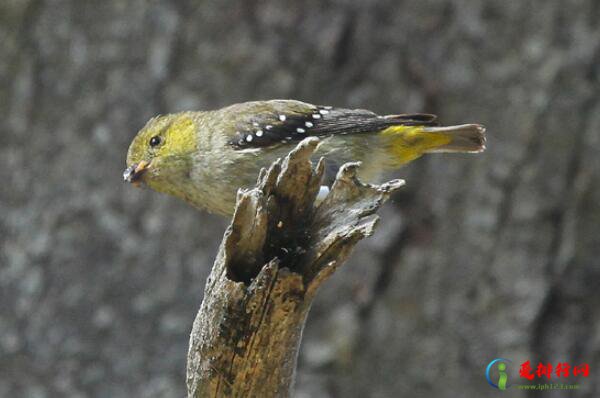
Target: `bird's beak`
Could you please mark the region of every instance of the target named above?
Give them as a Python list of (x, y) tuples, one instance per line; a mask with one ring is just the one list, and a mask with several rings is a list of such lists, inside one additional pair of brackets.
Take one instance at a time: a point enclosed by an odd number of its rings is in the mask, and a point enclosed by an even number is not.
[(123, 172), (123, 178), (125, 182), (133, 183), (136, 187), (140, 184), (140, 180), (145, 171), (147, 170), (151, 163), (143, 160), (136, 164), (133, 164), (129, 167)]

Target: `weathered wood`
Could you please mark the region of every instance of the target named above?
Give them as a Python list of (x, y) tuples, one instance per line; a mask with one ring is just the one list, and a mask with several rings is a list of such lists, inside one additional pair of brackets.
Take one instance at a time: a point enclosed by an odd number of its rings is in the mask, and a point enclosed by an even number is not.
[(322, 160), (314, 168), (311, 157), (320, 140), (308, 137), (282, 161), (278, 160), (267, 171), (263, 170), (254, 189), (240, 192), (232, 222), (226, 232), (207, 284), (203, 301), (193, 326), (188, 355), (187, 379), (188, 397), (288, 397), (293, 383), (297, 354), (306, 317), (318, 287), (346, 260), (356, 243), (372, 233), (378, 218), (374, 213), (391, 193), (403, 185), (403, 180), (395, 180), (379, 186), (363, 185), (356, 177), (357, 164), (346, 164), (340, 170), (329, 194), (318, 206), (315, 202), (321, 183), (324, 169)]

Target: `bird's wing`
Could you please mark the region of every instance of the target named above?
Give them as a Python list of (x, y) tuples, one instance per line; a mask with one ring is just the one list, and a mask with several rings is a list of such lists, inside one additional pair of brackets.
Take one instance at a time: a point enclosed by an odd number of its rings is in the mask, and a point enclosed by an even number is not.
[(334, 135), (342, 135), (379, 132), (389, 126), (402, 125), (435, 125), (436, 115), (424, 114), (408, 114), (380, 116), (370, 111), (358, 109), (354, 110), (309, 104), (297, 101), (285, 100), (272, 100), (274, 101), (252, 102), (235, 105), (224, 110), (228, 113), (227, 118), (233, 123), (229, 126), (232, 130), (230, 144), (237, 149), (244, 149), (266, 147), (297, 142), (309, 136), (324, 137)]

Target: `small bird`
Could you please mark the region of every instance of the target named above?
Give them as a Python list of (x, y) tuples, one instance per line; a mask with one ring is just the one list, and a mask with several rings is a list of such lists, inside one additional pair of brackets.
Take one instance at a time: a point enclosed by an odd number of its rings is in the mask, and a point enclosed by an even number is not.
[(367, 110), (320, 106), (294, 100), (271, 100), (240, 103), (212, 111), (184, 112), (154, 117), (137, 133), (128, 150), (124, 180), (138, 185), (142, 182), (154, 190), (175, 196), (198, 208), (224, 215), (231, 215), (234, 209), (237, 189), (254, 186), (261, 167), (267, 167), (278, 158), (283, 157), (301, 140), (312, 135), (322, 139), (314, 158), (325, 157), (327, 170), (334, 172), (342, 164), (353, 161), (363, 162), (359, 177), (368, 182), (374, 182), (384, 171), (396, 169), (426, 153), (448, 152), (475, 153), (485, 150), (485, 128), (477, 123), (443, 127), (438, 126), (435, 115), (418, 113), (381, 116)]

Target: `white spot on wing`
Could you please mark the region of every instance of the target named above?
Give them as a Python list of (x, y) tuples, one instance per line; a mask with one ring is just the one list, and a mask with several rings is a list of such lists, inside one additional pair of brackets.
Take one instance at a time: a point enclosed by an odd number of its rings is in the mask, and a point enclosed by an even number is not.
[(256, 132), (256, 136), (259, 137), (261, 137), (263, 135), (263, 131), (261, 130), (257, 130)]
[(321, 113), (323, 115), (327, 114), (330, 112), (327, 110), (323, 109), (318, 111), (320, 112), (318, 113)]
[(249, 142), (251, 142), (253, 140), (253, 136), (251, 135), (247, 135), (246, 137), (246, 141)]
[(286, 120), (286, 116), (282, 114), (280, 116), (279, 114), (279, 119), (280, 121), (284, 121)]
[(319, 114), (314, 114), (312, 115), (313, 119), (320, 119), (321, 117), (321, 115)]
[(298, 128), (295, 130), (299, 133), (305, 133), (305, 129), (302, 128)]
[(241, 153), (251, 153), (255, 155), (257, 155), (264, 149), (259, 147), (260, 148), (245, 148), (238, 151)]
[(309, 128), (313, 127), (315, 125), (312, 122), (308, 121), (306, 121), (305, 124), (306, 127)]

